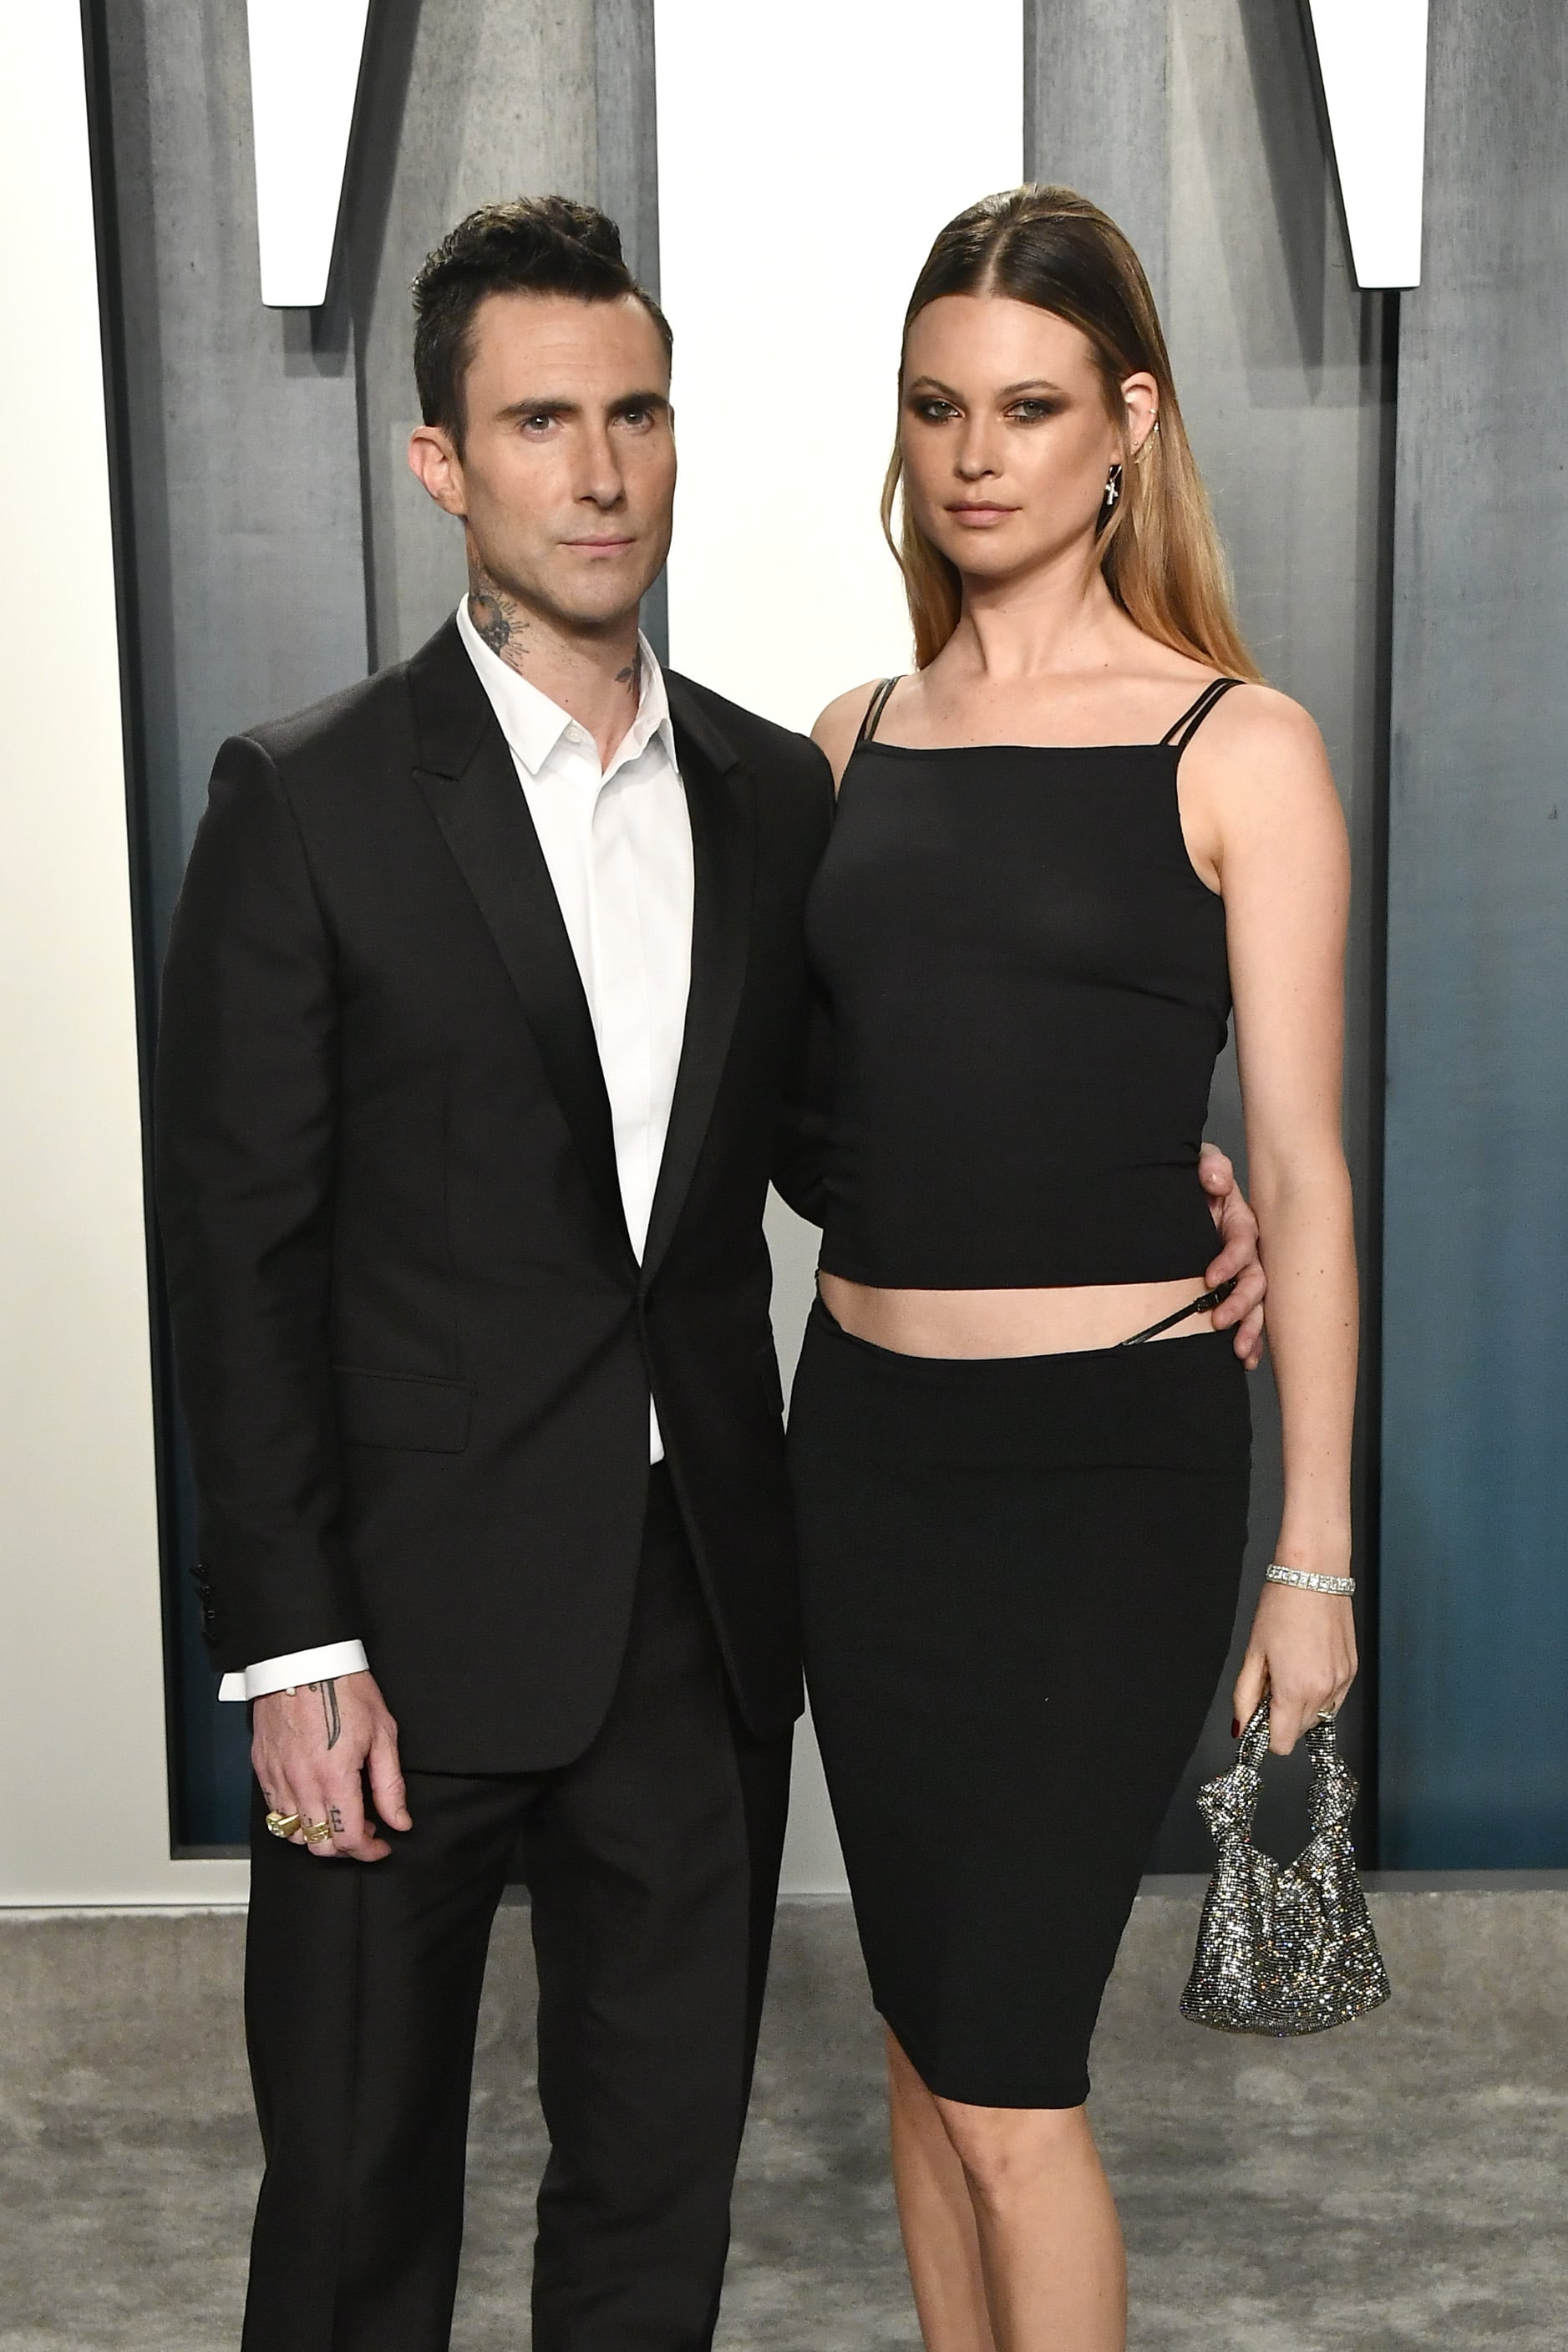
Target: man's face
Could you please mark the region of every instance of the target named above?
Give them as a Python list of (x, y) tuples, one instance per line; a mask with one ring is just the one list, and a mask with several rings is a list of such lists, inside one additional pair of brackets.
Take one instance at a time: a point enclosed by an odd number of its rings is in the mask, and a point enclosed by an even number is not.
[(670, 541), (676, 466), (666, 356), (658, 329), (636, 298), (591, 302), (557, 295), (499, 293), (486, 297), (475, 315), (464, 394), (465, 429), (461, 456), (440, 428), (422, 428), (413, 436), (410, 462), (437, 502), (465, 519), (472, 554), (489, 581), (546, 617), (577, 631), (622, 623), (635, 609), (664, 562)]

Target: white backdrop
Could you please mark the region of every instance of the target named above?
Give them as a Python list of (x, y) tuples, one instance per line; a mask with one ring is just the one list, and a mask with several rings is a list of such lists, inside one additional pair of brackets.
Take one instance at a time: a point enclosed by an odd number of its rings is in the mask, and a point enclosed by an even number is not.
[(10, 12), (0, 99), (0, 332), (15, 337), (0, 367), (0, 437), (17, 460), (8, 474), (0, 598), (0, 1905), (215, 1902), (243, 1898), (246, 1872), (240, 1863), (170, 1861), (162, 1632), (126, 811), (103, 379), (80, 17), (77, 9), (47, 5)]
[[(672, 665), (782, 723), (805, 730), (834, 694), (910, 664), (910, 640), (900, 580), (881, 535), (877, 502), (894, 431), (898, 342), (908, 293), (937, 229), (968, 202), (1021, 178), (1023, 34), (1020, 0), (969, 0), (956, 16), (947, 0), (842, 0), (835, 5), (768, 11), (726, 0), (656, 0), (661, 296), (674, 328), (680, 486), (669, 580)], [(799, 1742), (785, 1891), (841, 1892), (842, 1869), (809, 1727)], [(774, 1323), (788, 1381), (810, 1292), (816, 1235), (774, 1200), (768, 1223), (775, 1265)]]

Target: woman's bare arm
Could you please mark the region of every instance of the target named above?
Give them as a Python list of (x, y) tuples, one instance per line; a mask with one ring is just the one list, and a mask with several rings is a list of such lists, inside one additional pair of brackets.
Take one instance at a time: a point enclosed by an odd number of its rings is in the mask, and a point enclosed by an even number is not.
[[(1281, 1411), (1285, 1500), (1274, 1559), (1301, 1569), (1342, 1577), (1351, 1570), (1350, 1463), (1357, 1356), (1357, 1294), (1350, 1186), (1341, 1135), (1344, 950), (1349, 890), (1347, 831), (1321, 737), (1307, 714), (1282, 696), (1251, 687), (1230, 695), (1188, 754), (1195, 772), (1183, 775), (1184, 811), (1209, 838), (1225, 902), (1252, 1201), (1260, 1220), (1269, 1286), (1269, 1331)], [(1349, 1601), (1277, 1585), (1265, 1586), (1236, 1692), (1236, 1717), (1245, 1722), (1267, 1687), (1271, 1695), (1271, 1745), (1284, 1753), (1324, 1707), (1340, 1704), (1356, 1672), (1354, 1621)]]

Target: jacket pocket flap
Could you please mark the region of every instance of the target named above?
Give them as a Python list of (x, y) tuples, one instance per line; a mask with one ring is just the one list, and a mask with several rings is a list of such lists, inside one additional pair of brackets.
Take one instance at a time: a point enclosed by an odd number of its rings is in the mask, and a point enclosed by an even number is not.
[(340, 1440), (346, 1444), (451, 1454), (464, 1451), (468, 1439), (472, 1391), (467, 1382), (335, 1365), (333, 1371)]

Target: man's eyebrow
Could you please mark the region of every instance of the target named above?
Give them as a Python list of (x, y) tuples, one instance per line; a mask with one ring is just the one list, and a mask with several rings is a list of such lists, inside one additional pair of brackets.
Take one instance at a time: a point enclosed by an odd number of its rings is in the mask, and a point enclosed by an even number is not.
[(525, 398), (507, 404), (496, 413), (496, 422), (507, 422), (520, 418), (542, 415), (555, 417), (564, 416), (580, 413), (580, 404), (563, 398), (547, 396), (537, 398)]
[(552, 400), (547, 395), (539, 400), (508, 400), (504, 409), (496, 409), (496, 424), (509, 424), (517, 416), (576, 416), (580, 407), (580, 400)]
[[(559, 419), (581, 415), (583, 403), (563, 397), (522, 398), (508, 404), (496, 413), (497, 423), (507, 423), (537, 416)], [(671, 404), (667, 394), (653, 389), (627, 393), (609, 404), (608, 413), (614, 417), (637, 409), (668, 411)]]

